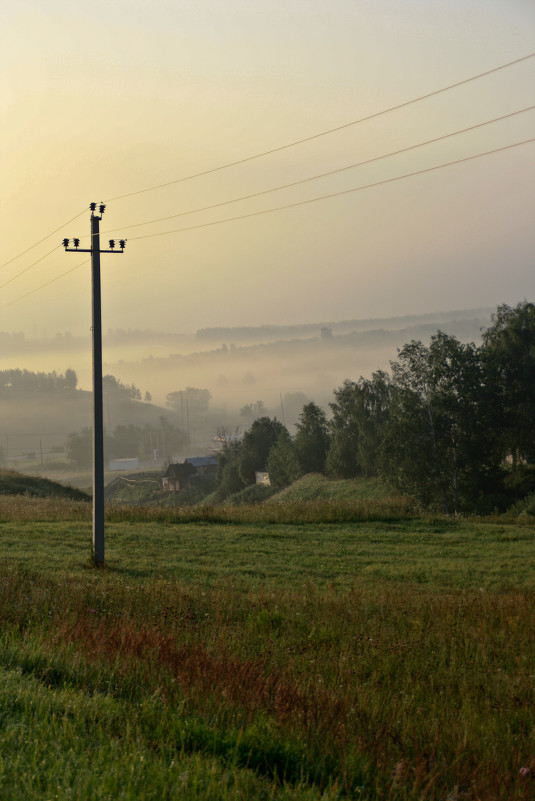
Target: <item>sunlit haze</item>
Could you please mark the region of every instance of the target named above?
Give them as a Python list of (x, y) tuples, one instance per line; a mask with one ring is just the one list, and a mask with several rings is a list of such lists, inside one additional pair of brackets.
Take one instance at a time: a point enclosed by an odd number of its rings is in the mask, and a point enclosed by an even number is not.
[[(533, 214), (534, 142), (415, 176), (307, 204), (214, 225), (199, 226), (373, 184), (534, 138), (535, 112), (529, 110), (445, 140), (289, 188), (196, 213), (188, 212), (336, 170), (525, 109), (534, 104), (535, 57), (424, 100), (292, 147), (189, 180), (177, 181), (350, 123), (526, 56), (534, 51), (535, 7), (527, 0), (331, 0), (255, 0), (136, 1), (20, 0), (4, 6), (1, 43), (1, 261), (2, 265), (83, 211), (80, 217), (1, 270), (0, 330), (50, 336), (57, 332), (87, 333), (90, 326), (90, 264), (54, 279), (86, 260), (60, 247), (62, 237), (88, 237), (90, 201), (108, 202), (100, 230), (129, 238), (124, 256), (103, 256), (103, 327), (192, 332), (202, 327), (317, 322), (489, 306), (533, 297), (535, 287)], [(140, 193), (144, 189), (174, 181), (170, 186)], [(152, 224), (138, 224), (174, 215), (183, 215)], [(193, 230), (149, 236), (186, 227)]]

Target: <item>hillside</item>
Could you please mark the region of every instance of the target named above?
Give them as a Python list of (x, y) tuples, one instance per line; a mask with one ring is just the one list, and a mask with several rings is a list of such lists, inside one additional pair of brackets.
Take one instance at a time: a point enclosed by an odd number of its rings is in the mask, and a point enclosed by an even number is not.
[(269, 503), (292, 502), (328, 501), (344, 501), (354, 502), (368, 500), (383, 500), (394, 495), (379, 479), (351, 479), (333, 480), (319, 474), (307, 474), (269, 499)]
[(43, 498), (62, 498), (81, 501), (90, 501), (90, 496), (84, 492), (71, 486), (66, 486), (45, 478), (25, 475), (13, 470), (0, 469), (0, 495), (20, 495)]

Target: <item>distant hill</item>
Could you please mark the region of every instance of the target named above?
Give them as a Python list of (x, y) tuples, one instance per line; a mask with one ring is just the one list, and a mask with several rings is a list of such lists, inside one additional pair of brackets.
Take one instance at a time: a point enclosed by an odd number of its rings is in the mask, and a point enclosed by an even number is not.
[(451, 325), (452, 321), (483, 320), (487, 324), (494, 309), (483, 307), (478, 309), (460, 310), (383, 318), (372, 318), (289, 325), (268, 325), (227, 327), (223, 326), (202, 328), (196, 332), (195, 337), (198, 342), (219, 342), (236, 343), (271, 342), (284, 339), (307, 338), (320, 335), (321, 330), (327, 328), (336, 336), (355, 332), (385, 330), (392, 331), (420, 326), (430, 326), (433, 331), (445, 323)]

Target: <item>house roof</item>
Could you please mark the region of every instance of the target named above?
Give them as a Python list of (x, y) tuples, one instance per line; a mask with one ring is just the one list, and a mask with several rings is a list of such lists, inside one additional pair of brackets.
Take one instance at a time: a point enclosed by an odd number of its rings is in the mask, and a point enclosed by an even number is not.
[(176, 464), (170, 464), (166, 470), (165, 477), (176, 479), (183, 479), (195, 471), (195, 466), (187, 463), (178, 463)]
[(210, 466), (217, 466), (218, 462), (217, 458), (213, 457), (193, 457), (185, 459), (185, 464), (190, 464), (197, 468), (201, 467)]

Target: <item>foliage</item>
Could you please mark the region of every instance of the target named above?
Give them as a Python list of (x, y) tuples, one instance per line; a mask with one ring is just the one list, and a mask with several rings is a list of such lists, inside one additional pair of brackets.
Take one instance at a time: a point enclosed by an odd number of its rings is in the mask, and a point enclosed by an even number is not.
[(331, 431), (331, 442), (326, 464), (329, 474), (343, 478), (378, 475), (379, 469), (379, 459), (384, 431), (390, 412), (390, 380), (386, 373), (378, 371), (369, 379), (360, 378), (357, 383), (347, 380), (335, 393), (335, 402), (330, 404), (333, 415), (330, 425)]
[(501, 442), (504, 454), (511, 454), (515, 467), (522, 459), (535, 464), (535, 304), (525, 301), (512, 308), (504, 304), (498, 307), (491, 326), (483, 334), (483, 354), (488, 372), (496, 393), (496, 401), (499, 405)]
[(264, 404), (260, 399), (254, 403), (250, 403), (243, 406), (240, 410), (240, 416), (244, 418), (252, 420), (266, 415), (267, 410)]
[(473, 344), (463, 345), (455, 338), (439, 332), (427, 347), (418, 342), (412, 342), (400, 350), (397, 361), (392, 364), (393, 379), (391, 408), (382, 451), (385, 475), (398, 487), (413, 493), (425, 504), (441, 504), (445, 513), (476, 508), (481, 512), (485, 510), (485, 496), (496, 496), (501, 478), (500, 457), (493, 422), (492, 388), (489, 384), (480, 353)]
[(325, 463), (330, 441), (326, 413), (312, 401), (304, 405), (298, 421), (295, 439), (295, 449), (301, 474), (308, 473), (323, 473), (325, 469)]
[(188, 386), (184, 390), (174, 391), (167, 394), (166, 399), (166, 403), (169, 408), (187, 415), (195, 415), (206, 414), (212, 395), (208, 389), (200, 389)]
[(236, 441), (228, 441), (218, 455), (218, 467), (216, 477), (216, 490), (214, 500), (216, 502), (220, 502), (230, 495), (240, 492), (245, 485), (240, 475), (239, 467), (240, 443)]
[(103, 390), (103, 394), (113, 396), (119, 396), (133, 400), (141, 400), (141, 391), (134, 384), (126, 385), (114, 376), (109, 374), (103, 376), (102, 382)]
[(239, 447), (238, 466), (240, 478), (245, 486), (255, 483), (255, 472), (260, 471), (265, 471), (270, 452), (284, 427), (276, 418), (262, 417), (253, 422), (251, 426), (244, 435)]
[(0, 393), (12, 394), (37, 393), (63, 393), (76, 391), (77, 381), (77, 376), (75, 371), (69, 368), (64, 375), (53, 372), (47, 373), (16, 369), (0, 370)]
[(271, 448), (268, 455), (266, 465), (266, 469), (269, 475), (271, 486), (275, 489), (281, 489), (287, 486), (297, 479), (302, 473), (300, 466), (297, 449), (286, 428), (283, 428), (280, 433), (275, 443)]
[[(163, 456), (168, 459), (183, 450), (188, 441), (187, 435), (162, 416), (157, 426), (147, 424), (143, 426), (127, 425), (118, 425), (110, 436), (109, 432), (104, 432), (104, 451), (106, 459), (138, 457), (142, 459), (151, 459), (155, 449)], [(78, 468), (90, 468), (92, 464), (92, 428), (84, 427), (81, 432), (69, 434), (66, 448), (69, 460)]]
[(330, 424), (331, 441), (326, 464), (328, 473), (342, 478), (379, 475), (401, 492), (412, 494), (422, 505), (447, 512), (485, 514), (495, 509), (503, 510), (518, 497), (519, 482), (514, 488), (506, 462), (511, 459), (514, 475), (535, 459), (535, 306), (525, 301), (514, 308), (500, 305), (490, 328), (483, 333), (483, 347), (465, 344), (440, 331), (432, 337), (429, 345), (413, 340), (398, 351), (398, 358), (391, 363), (391, 376), (381, 371), (355, 382), (347, 380), (335, 393)]

